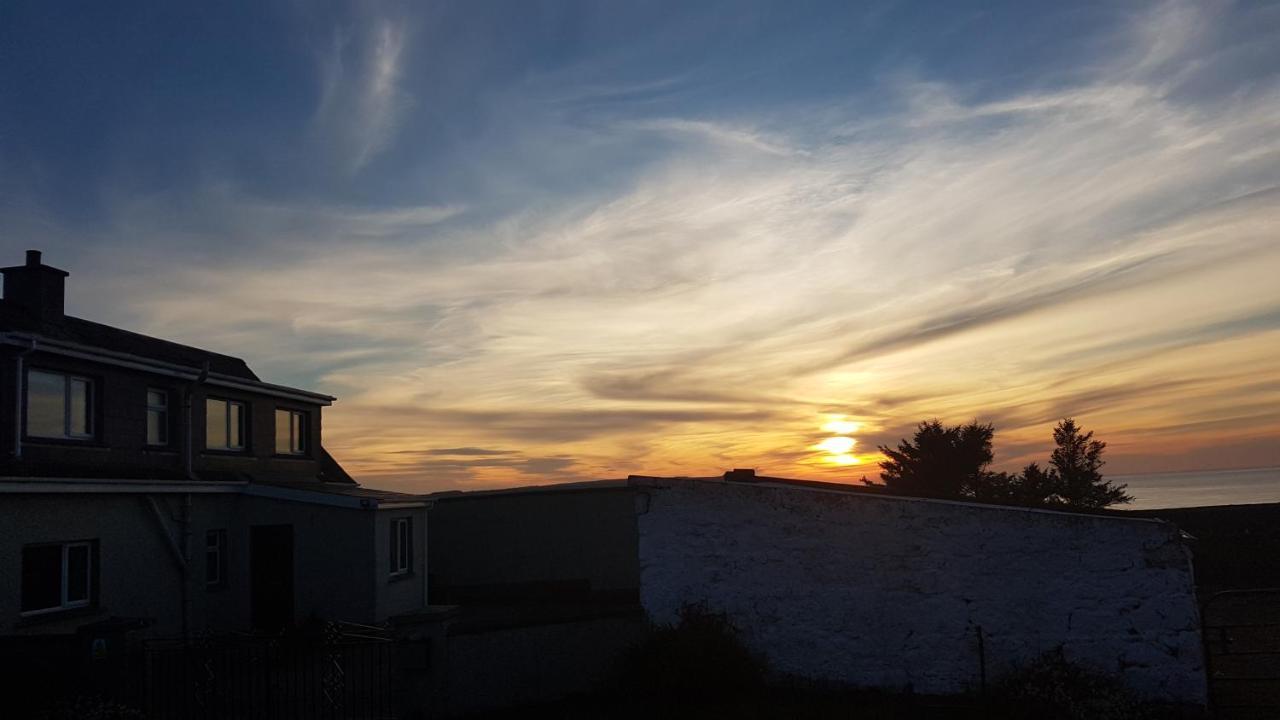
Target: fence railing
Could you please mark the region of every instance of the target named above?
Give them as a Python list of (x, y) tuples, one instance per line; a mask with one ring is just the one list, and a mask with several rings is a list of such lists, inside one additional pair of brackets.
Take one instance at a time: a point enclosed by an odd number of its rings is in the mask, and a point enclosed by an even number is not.
[(1210, 596), (1202, 608), (1202, 617), (1211, 700), (1216, 717), (1225, 720), (1251, 720), (1255, 718), (1280, 718), (1280, 589), (1225, 590)]
[(329, 630), (323, 636), (301, 638), (221, 637), (189, 641), (148, 641), (144, 646), (145, 704), (148, 715), (153, 718), (234, 719), (319, 718), (327, 720), (370, 720), (395, 718), (392, 682), (395, 675), (395, 643), (373, 634), (348, 634)]

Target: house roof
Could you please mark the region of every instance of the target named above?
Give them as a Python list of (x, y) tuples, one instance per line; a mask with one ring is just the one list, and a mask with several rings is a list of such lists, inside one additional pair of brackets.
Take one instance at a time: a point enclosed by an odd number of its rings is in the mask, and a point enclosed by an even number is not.
[(210, 371), (231, 377), (255, 382), (260, 381), (243, 359), (165, 340), (70, 316), (64, 316), (58, 320), (33, 322), (11, 303), (0, 300), (0, 327), (31, 332), (45, 338), (70, 342), (113, 352), (124, 353), (200, 370), (207, 363)]

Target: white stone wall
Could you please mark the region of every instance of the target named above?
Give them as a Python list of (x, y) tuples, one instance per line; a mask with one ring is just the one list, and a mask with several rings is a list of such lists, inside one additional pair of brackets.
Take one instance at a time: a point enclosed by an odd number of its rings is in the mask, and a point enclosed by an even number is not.
[(640, 491), (638, 517), (642, 604), (654, 622), (672, 622), (683, 603), (701, 603), (729, 615), (751, 649), (765, 655), (773, 670), (782, 674), (860, 686), (913, 689), (924, 693), (955, 693), (978, 688), (980, 673), (978, 627), (984, 635), (987, 676), (992, 680), (1046, 651), (1062, 646), (1068, 659), (1121, 675), (1134, 690), (1151, 697), (1202, 705), (1207, 695), (1189, 554), (1172, 526), (1156, 521), (1003, 508), (968, 504), (717, 481), (632, 479)]

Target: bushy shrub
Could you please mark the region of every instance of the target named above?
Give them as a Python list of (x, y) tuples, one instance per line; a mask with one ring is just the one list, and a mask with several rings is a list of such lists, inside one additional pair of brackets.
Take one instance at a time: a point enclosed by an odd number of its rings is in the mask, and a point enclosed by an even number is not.
[(766, 665), (742, 644), (737, 628), (722, 614), (713, 612), (700, 603), (682, 606), (674, 625), (654, 627), (644, 642), (629, 653), (623, 662), (623, 689), (635, 697), (651, 701), (701, 701), (746, 697), (763, 691)]
[(1068, 662), (1060, 649), (1041, 656), (1025, 667), (1005, 678), (993, 688), (993, 700), (999, 711), (998, 717), (1016, 720), (1136, 720), (1151, 717), (1146, 706), (1126, 688), (1118, 677)]

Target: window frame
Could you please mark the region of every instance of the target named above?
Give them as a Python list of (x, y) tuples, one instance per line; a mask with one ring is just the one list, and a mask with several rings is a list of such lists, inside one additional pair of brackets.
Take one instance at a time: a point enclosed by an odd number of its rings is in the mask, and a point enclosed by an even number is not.
[[(23, 546), (22, 573), (25, 583), (26, 567), (25, 551), (32, 548), (49, 547), (60, 547), (59, 594), (59, 605), (33, 609), (22, 609), (23, 596), (19, 602), (19, 616), (23, 618), (47, 615), (97, 606), (98, 577), (97, 572), (98, 564), (97, 539), (60, 542), (27, 544)], [(72, 548), (85, 548), (86, 553), (85, 584), (85, 598), (73, 600), (68, 598), (70, 583), (70, 556)], [(20, 595), (26, 596), (26, 589), (20, 587)]]
[[(310, 453), (310, 439), (309, 435), (311, 418), (308, 411), (293, 408), (276, 406), (274, 418), (275, 447), (274, 451), (276, 455), (290, 457), (308, 457)], [(289, 415), (289, 432), (288, 447), (282, 450), (280, 445), (279, 422), (279, 417), (282, 413)], [(295, 439), (297, 443), (297, 450), (293, 450)]]
[[(223, 528), (206, 529), (205, 548), (205, 588), (211, 590), (227, 588), (228, 584), (227, 579), (228, 561), (227, 530)], [(210, 580), (210, 567), (216, 571), (216, 577)], [(210, 555), (215, 556), (215, 560), (210, 564)]]
[[(96, 396), (97, 384), (95, 378), (76, 373), (39, 367), (27, 367), (24, 374), (23, 399), (23, 433), (26, 438), (44, 440), (82, 442), (95, 440), (97, 436), (97, 400)], [(31, 375), (34, 373), (60, 377), (63, 383), (62, 398), (62, 435), (47, 435), (31, 433), (30, 426)], [(87, 433), (72, 433), (72, 383), (77, 381), (85, 384), (85, 407), (84, 411)]]
[[(167, 388), (148, 387), (146, 391), (146, 424), (144, 428), (145, 436), (145, 446), (152, 448), (163, 448), (172, 446), (171, 418), (172, 394)], [(152, 442), (150, 435), (150, 421), (153, 412), (161, 415), (157, 426), (163, 436), (159, 442)], [(164, 405), (152, 405), (152, 393), (158, 394), (164, 398)]]
[(404, 577), (412, 574), (413, 566), (413, 530), (411, 517), (400, 517), (391, 519), (390, 528), (390, 542), (389, 577), (393, 578)]
[[(247, 401), (215, 396), (206, 396), (205, 401), (205, 450), (221, 453), (230, 453), (241, 454), (249, 451), (249, 411), (250, 405)], [(209, 419), (209, 403), (221, 403), (224, 407), (224, 429), (227, 445), (223, 446), (210, 446), (208, 441)], [(230, 409), (233, 405), (240, 407), (239, 418), (239, 435), (240, 445), (234, 446), (230, 444), (232, 423)]]

